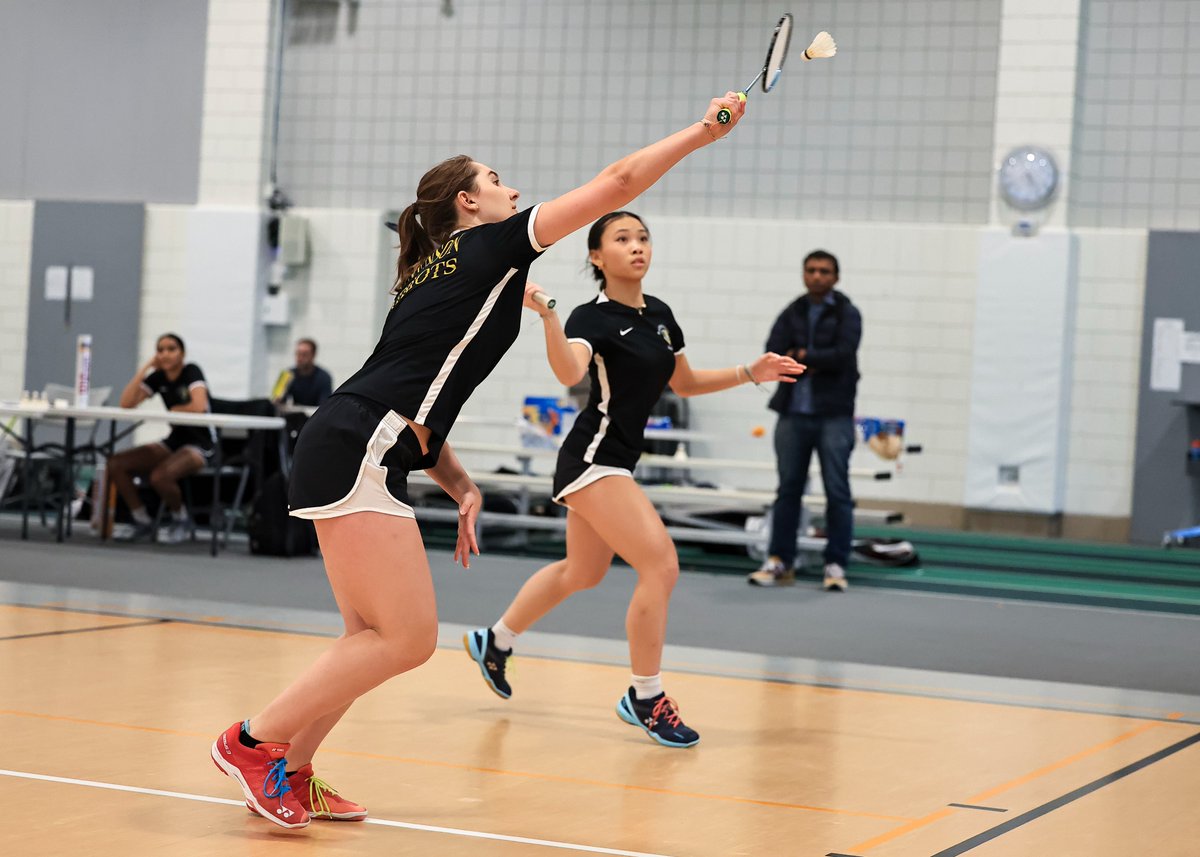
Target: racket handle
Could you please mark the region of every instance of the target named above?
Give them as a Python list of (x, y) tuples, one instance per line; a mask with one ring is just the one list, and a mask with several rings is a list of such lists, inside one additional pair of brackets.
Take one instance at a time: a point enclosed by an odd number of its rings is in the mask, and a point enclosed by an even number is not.
[(533, 296), (533, 300), (543, 305), (548, 309), (554, 309), (556, 305), (557, 301), (553, 298), (543, 292), (535, 292)]
[[(732, 118), (731, 113), (728, 109), (723, 108), (717, 112), (717, 122), (722, 125), (729, 124)], [(743, 102), (746, 101), (746, 92), (739, 92), (738, 94), (739, 100)]]

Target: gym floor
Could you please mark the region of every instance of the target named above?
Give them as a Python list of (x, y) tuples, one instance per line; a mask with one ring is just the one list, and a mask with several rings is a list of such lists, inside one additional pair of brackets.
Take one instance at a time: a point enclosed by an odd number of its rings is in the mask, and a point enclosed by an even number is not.
[(628, 682), (622, 620), (633, 572), (618, 565), (601, 586), (568, 602), (521, 640), (512, 700), (492, 696), (460, 646), (465, 629), (492, 622), (539, 560), (484, 554), (465, 572), (438, 549), (431, 552), (443, 624), (439, 650), (428, 664), (373, 691), (353, 707), (318, 756), (318, 773), (373, 812), (370, 825), (315, 823), (301, 832), (281, 832), (244, 811), (236, 787), (206, 761), (209, 743), (230, 721), (248, 715), (320, 652), (339, 628), (319, 559), (253, 558), (237, 543), (215, 560), (201, 546), (102, 546), (84, 534), (60, 546), (40, 534), (23, 543), (11, 521), (0, 518), (0, 799), (23, 819), (0, 830), (0, 852), (25, 855), (173, 852), (180, 855), (339, 854), (537, 854), (557, 851), (633, 855), (1063, 855), (1194, 854), (1200, 823), (1193, 805), (1200, 788), (1200, 611), (1192, 607), (1200, 570), (1187, 554), (910, 533), (927, 562), (917, 570), (852, 570), (849, 594), (824, 594), (810, 581), (782, 591), (748, 588), (739, 573), (687, 572), (675, 593), (664, 672), (668, 691), (704, 738), (694, 750), (667, 750), (619, 721), (612, 708)]

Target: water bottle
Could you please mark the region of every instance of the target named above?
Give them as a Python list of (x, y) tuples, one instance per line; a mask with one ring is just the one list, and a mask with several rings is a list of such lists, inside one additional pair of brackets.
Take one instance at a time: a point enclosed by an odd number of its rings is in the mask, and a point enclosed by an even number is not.
[(92, 338), (88, 333), (77, 336), (76, 374), (75, 381), (75, 407), (87, 407), (89, 398)]

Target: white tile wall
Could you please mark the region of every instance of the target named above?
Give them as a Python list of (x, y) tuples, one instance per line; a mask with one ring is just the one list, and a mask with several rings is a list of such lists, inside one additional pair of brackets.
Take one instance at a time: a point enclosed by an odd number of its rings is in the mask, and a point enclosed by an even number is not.
[(1071, 221), (1081, 226), (1135, 227), (1183, 230), (1200, 230), (1200, 72), (1200, 4), (1190, 0), (1089, 0), (1083, 15), (1072, 174), (1077, 190), (1071, 197)]
[[(653, 268), (645, 284), (646, 291), (668, 301), (684, 329), (690, 363), (702, 369), (731, 366), (758, 356), (776, 315), (803, 290), (799, 272), (805, 254), (818, 247), (838, 255), (843, 273), (839, 287), (861, 308), (864, 318), (859, 414), (907, 419), (910, 440), (925, 443), (926, 453), (909, 459), (904, 476), (892, 482), (855, 482), (859, 497), (961, 503), (971, 342), (964, 328), (946, 329), (947, 321), (969, 325), (974, 308), (973, 281), (978, 243), (975, 227), (824, 224), (790, 221), (729, 221), (658, 217), (648, 219), (656, 247)], [(693, 428), (714, 435), (713, 441), (696, 444), (694, 454), (774, 462), (771, 436), (775, 415), (766, 408), (767, 395), (749, 386), (689, 400)], [(540, 323), (533, 322), (464, 410), (471, 414), (516, 416), (525, 395), (556, 395), (562, 392), (545, 362)], [(579, 233), (556, 246), (534, 266), (532, 276), (568, 308), (589, 299), (595, 288), (581, 270), (586, 253), (583, 236)], [(775, 485), (771, 473), (716, 471), (697, 475), (715, 482), (768, 489)], [(454, 434), (474, 441), (496, 432), (463, 425)], [(873, 468), (881, 463), (869, 452), (857, 457), (854, 465)], [(763, 439), (751, 437), (756, 425), (768, 429)], [(486, 458), (485, 467), (500, 462)]]
[(273, 8), (277, 5), (271, 0), (209, 0), (209, 11), (201, 149), (199, 203), (203, 205), (257, 205), (266, 197), (264, 159), (270, 131), (269, 88), (273, 62), (271, 47)]
[[(646, 289), (671, 303), (685, 330), (691, 363), (704, 368), (733, 365), (757, 355), (775, 314), (802, 289), (798, 272), (805, 252), (820, 246), (841, 257), (843, 290), (861, 307), (865, 319), (859, 413), (907, 419), (910, 440), (926, 445), (895, 482), (856, 482), (858, 497), (960, 504), (965, 464), (971, 342), (981, 186), (972, 151), (994, 159), (1011, 145), (1030, 141), (1050, 146), (1070, 172), (1079, 16), (1103, 0), (982, 0), (971, 5), (930, 0), (903, 3), (847, 2), (806, 5), (800, 31), (831, 24), (845, 53), (827, 66), (794, 64), (780, 90), (755, 103), (757, 125), (740, 129), (748, 139), (705, 153), (706, 162), (672, 175), (634, 207), (646, 213), (656, 241), (656, 259)], [(418, 95), (404, 108), (387, 88), (339, 99), (341, 83), (362, 79), (404, 81), (405, 92), (434, 92), (438, 68), (414, 62), (409, 46), (412, 16), (434, 27), (437, 5), (363, 0), (361, 14), (379, 14), (396, 40), (362, 26), (348, 51), (321, 54), (319, 37), (291, 52), (317, 100), (310, 109), (284, 101), (303, 147), (287, 149), (287, 166), (320, 204), (367, 207), (299, 209), (310, 221), (311, 263), (288, 280), (292, 325), (267, 329), (262, 393), (290, 361), (294, 338), (312, 335), (322, 346), (318, 359), (340, 382), (356, 369), (375, 343), (388, 287), (388, 240), (377, 206), (403, 203), (431, 145), (444, 155), (460, 145), (466, 108), (472, 134), (493, 128), (478, 156), (525, 168), (527, 199), (562, 190), (628, 147), (623, 124), (609, 121), (590, 139), (583, 129), (596, 111), (573, 98), (562, 78), (545, 74), (523, 120), (553, 131), (533, 144), (517, 145), (518, 125), (500, 115), (519, 97), (509, 76), (494, 75), (495, 97), (432, 100)], [(1069, 513), (1122, 516), (1129, 513), (1146, 238), (1142, 230), (1082, 229), (1067, 498)], [(273, 6), (272, 0), (210, 0), (200, 204), (257, 208), (265, 190)], [(163, 330), (188, 331), (188, 207), (156, 205), (147, 207), (143, 304), (138, 336), (144, 351)], [(33, 204), (0, 200), (0, 397), (20, 392)], [(694, 453), (773, 460), (766, 396), (748, 386), (691, 401), (693, 426), (715, 436)], [(531, 316), (517, 343), (466, 408), (467, 414), (516, 416), (524, 396), (561, 393), (545, 362), (540, 324)], [(723, 79), (758, 42), (749, 24), (702, 65), (679, 67), (678, 56), (653, 54), (634, 29), (623, 49), (642, 53), (643, 62), (608, 65), (609, 78), (647, 69), (669, 83), (661, 104), (635, 92), (633, 106), (655, 120), (697, 81)], [(485, 4), (476, 29), (463, 28), (457, 56), (480, 57), (466, 72), (476, 80), (499, 60), (481, 34), (488, 29), (530, 36), (521, 17), (538, 9), (563, 33), (581, 20), (604, 23), (594, 5), (525, 0), (514, 19)], [(584, 237), (578, 233), (550, 250), (532, 275), (569, 308), (595, 293), (583, 270)], [(897, 69), (872, 65), (870, 48), (898, 27), (908, 36), (930, 40), (927, 60)], [(659, 11), (688, 15), (700, 38), (729, 41), (729, 28), (718, 24), (719, 3), (679, 3)], [(942, 120), (935, 173), (916, 156), (931, 143), (902, 122), (911, 107), (922, 123)], [(966, 28), (983, 64), (962, 70), (952, 45)], [(458, 440), (515, 440), (515, 432), (461, 425), (454, 432)], [(770, 489), (773, 477), (723, 472), (700, 474), (714, 480)], [(1078, 188), (1094, 191), (1097, 206), (1124, 201), (1128, 188), (1113, 191), (1076, 176)], [(800, 150), (786, 149), (785, 125), (809, 124)], [(939, 100), (953, 104), (962, 124), (928, 112)], [(1183, 151), (1179, 170), (1200, 169), (1200, 159)], [(1138, 205), (1178, 205), (1149, 193)], [(327, 106), (337, 121), (331, 128), (316, 121)], [(947, 33), (924, 26), (950, 15)], [(346, 38), (343, 6), (334, 39)], [(934, 79), (945, 80), (947, 92), (930, 94)], [(474, 457), (471, 465), (485, 468), (501, 462)], [(562, 142), (588, 139), (586, 151)], [(518, 64), (517, 77), (537, 71)]]
[[(174, 205), (147, 205), (145, 220), (141, 304), (137, 336), (139, 361), (145, 361), (152, 354), (158, 337), (167, 332), (174, 332), (188, 343), (189, 329), (186, 309), (187, 289), (187, 222), (192, 206)], [(134, 432), (134, 443), (147, 443), (162, 437), (162, 425), (142, 425)], [(156, 397), (140, 406), (149, 409), (162, 409), (161, 399)], [(135, 367), (128, 367), (131, 375)]]
[(1079, 279), (1066, 492), (1068, 513), (1124, 517), (1131, 513), (1132, 483), (1136, 432), (1147, 237), (1145, 230), (1077, 229), (1079, 244)]
[(191, 206), (151, 205), (146, 207), (141, 306), (138, 335), (139, 353), (148, 359), (159, 336), (166, 332), (175, 332), (187, 340), (186, 298), (187, 294), (187, 222)]
[[(655, 259), (646, 290), (670, 302), (685, 329), (692, 364), (707, 369), (741, 362), (756, 355), (777, 312), (800, 291), (799, 267), (806, 252), (819, 246), (840, 256), (843, 288), (865, 315), (859, 413), (907, 419), (910, 441), (924, 443), (925, 453), (907, 459), (903, 475), (891, 482), (855, 481), (858, 497), (960, 504), (965, 463), (968, 389), (977, 241), (976, 227), (710, 220), (648, 217), (655, 241)], [(1080, 276), (1067, 493), (1068, 513), (1122, 516), (1129, 513), (1146, 237), (1141, 230), (1081, 230)], [(293, 325), (268, 331), (269, 355), (260, 390), (266, 392), (279, 369), (290, 365), (293, 339), (306, 334), (321, 343), (320, 360), (340, 382), (356, 369), (374, 345), (390, 281), (384, 262), (391, 237), (376, 210), (298, 210), (310, 223), (311, 263), (288, 280)], [(159, 333), (174, 329), (186, 337), (186, 206), (148, 206), (139, 343), (147, 351)], [(22, 371), (32, 203), (2, 202), (0, 214), (0, 395), (17, 395)], [(716, 439), (696, 445), (695, 453), (773, 461), (766, 396), (747, 386), (690, 401), (693, 425)], [(558, 395), (561, 391), (545, 362), (540, 324), (530, 317), (515, 346), (467, 405), (465, 414), (515, 416), (525, 395)], [(533, 278), (558, 297), (566, 311), (594, 295), (594, 285), (582, 269), (586, 251), (582, 232), (553, 247), (533, 268)], [(458, 440), (516, 440), (515, 431), (462, 424), (453, 433)], [(714, 481), (770, 489), (771, 474), (716, 472), (699, 474)], [(505, 462), (496, 457), (472, 456), (471, 466), (493, 467)], [(868, 453), (856, 455), (855, 466), (872, 467), (879, 463)], [(750, 436), (760, 424), (768, 429), (763, 439)]]
[(384, 215), (376, 211), (341, 209), (296, 209), (291, 213), (307, 218), (309, 226), (310, 264), (295, 268), (282, 289), (289, 299), (291, 323), (288, 327), (268, 328), (267, 376), (262, 380), (264, 393), (269, 389), (280, 371), (293, 365), (294, 340), (306, 336), (318, 342), (317, 362), (333, 374), (335, 385), (344, 381), (360, 367), (373, 348), (378, 337), (389, 290), (392, 284), (388, 271), (381, 270), (385, 247), (390, 245), (391, 232), (384, 228)]
[(31, 201), (0, 200), (0, 399), (14, 399), (20, 396), (24, 377), (27, 316), (34, 205)]
[[(1050, 208), (1037, 216), (1042, 223), (1058, 226), (1065, 225), (1069, 184), (1081, 0), (1059, 0), (1049, 3), (1032, 0), (1005, 0), (1001, 14), (1000, 51), (995, 108), (994, 164), (998, 164), (1003, 156), (1015, 146), (1029, 144), (1048, 149), (1056, 159), (1060, 173), (1060, 191)], [(999, 222), (1010, 222), (1018, 216), (1002, 201), (992, 181), (993, 215)]]
[[(349, 26), (351, 5), (295, 4), (290, 22), (281, 117), (280, 180), (306, 206), (382, 208), (410, 195), (421, 172), (437, 160), (462, 151), (494, 166), (531, 200), (562, 193), (620, 156), (698, 119), (711, 96), (744, 86), (756, 72), (783, 7), (771, 0), (723, 4), (714, 0), (625, 0), (597, 3), (580, 0), (505, 0), (499, 3), (460, 3), (448, 19), (437, 2), (363, 1), (355, 4), (357, 27)], [(813, 0), (792, 7), (795, 23), (790, 64), (772, 93), (752, 92), (747, 118), (731, 140), (680, 167), (655, 190), (655, 211), (671, 215), (881, 221), (986, 222), (1001, 0)], [(836, 58), (806, 63), (798, 56), (819, 30), (829, 30), (841, 46)]]

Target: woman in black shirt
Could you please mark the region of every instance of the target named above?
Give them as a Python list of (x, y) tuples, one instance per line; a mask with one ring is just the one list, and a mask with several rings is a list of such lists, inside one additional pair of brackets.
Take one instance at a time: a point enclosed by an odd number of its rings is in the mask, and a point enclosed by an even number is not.
[(631, 686), (617, 704), (617, 716), (667, 747), (690, 747), (700, 736), (681, 721), (677, 704), (663, 692), (660, 668), (670, 595), (679, 573), (675, 547), (658, 513), (632, 477), (642, 449), (647, 416), (667, 385), (683, 397), (720, 391), (746, 382), (793, 381), (805, 368), (789, 357), (766, 352), (750, 364), (715, 370), (693, 370), (684, 354), (684, 336), (667, 304), (642, 292), (642, 280), (649, 268), (652, 252), (650, 235), (640, 216), (617, 210), (597, 220), (588, 235), (589, 261), (602, 290), (596, 299), (574, 309), (563, 330), (553, 310), (538, 308), (545, 323), (547, 355), (558, 380), (568, 387), (578, 383), (586, 371), (591, 377), (589, 400), (560, 448), (554, 479), (554, 499), (567, 506), (567, 558), (541, 568), (525, 584), (496, 625), (467, 633), (463, 641), (491, 689), (505, 699), (512, 694), (504, 670), (517, 636), (573, 593), (599, 584), (617, 553), (635, 569), (639, 578), (625, 619), (633, 674)]
[[(160, 540), (174, 544), (185, 540), (189, 534), (188, 513), (183, 504), (179, 480), (201, 469), (212, 455), (217, 440), (212, 427), (172, 426), (169, 435), (160, 441), (135, 447), (110, 456), (106, 463), (107, 476), (129, 508), (133, 518), (133, 529), (119, 540), (139, 540), (153, 535), (154, 524), (139, 496), (133, 481), (135, 475), (145, 475), (171, 515), (170, 527)], [(208, 391), (203, 373), (197, 365), (185, 362), (185, 348), (182, 339), (174, 333), (165, 333), (157, 339), (155, 355), (135, 373), (121, 394), (119, 403), (122, 408), (133, 408), (155, 395), (160, 395), (167, 410), (188, 413), (206, 413), (210, 410)]]
[[(711, 101), (702, 120), (614, 163), (590, 181), (560, 197), (517, 213), (518, 192), (503, 185), (496, 171), (465, 156), (451, 158), (426, 173), (417, 186), (417, 201), (404, 210), (397, 225), (400, 251), (392, 305), (376, 347), (360, 370), (341, 386), (304, 427), (297, 444), (288, 501), (293, 515), (314, 520), (330, 582), (345, 624), (345, 633), (274, 701), (248, 721), (231, 725), (210, 750), (217, 766), (238, 781), (251, 809), (282, 827), (303, 827), (311, 818), (359, 820), (367, 810), (331, 791), (312, 775), (310, 760), (324, 737), (357, 697), (393, 676), (420, 665), (433, 653), (438, 635), (435, 598), (426, 555), (407, 495), (406, 474), (423, 469), (459, 504), (459, 531), (454, 558), (468, 566), (470, 553), (478, 553), (473, 532), (481, 495), (445, 440), (461, 408), (475, 387), (488, 375), (517, 337), (522, 306), (540, 308), (524, 289), (530, 264), (551, 244), (642, 193), (685, 156), (727, 134), (744, 113), (744, 103), (732, 92)], [(734, 121), (722, 126), (715, 119), (721, 108), (731, 109)]]

